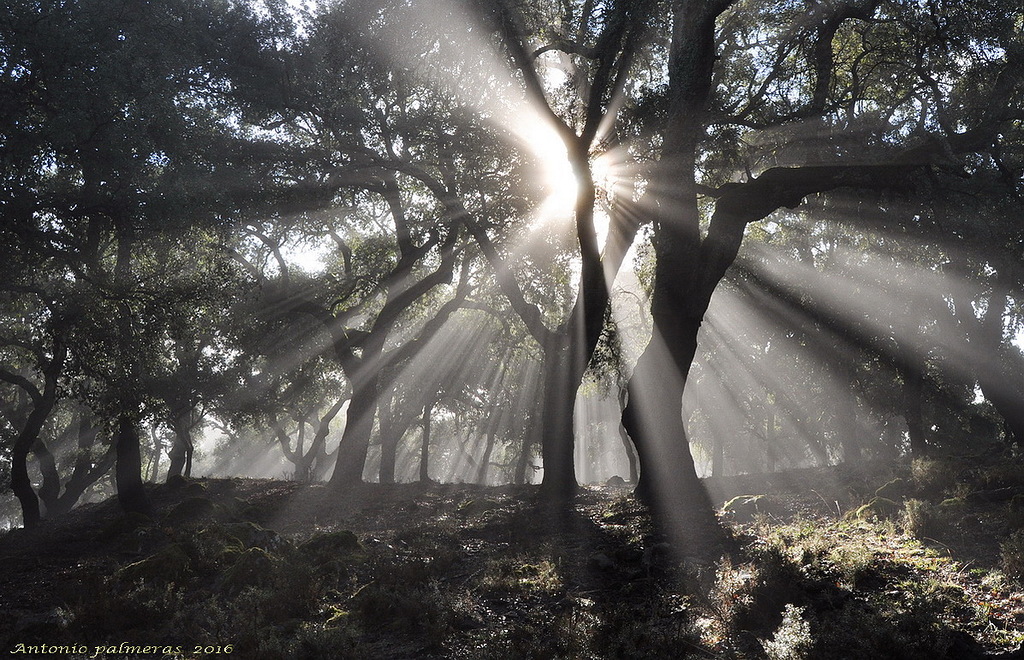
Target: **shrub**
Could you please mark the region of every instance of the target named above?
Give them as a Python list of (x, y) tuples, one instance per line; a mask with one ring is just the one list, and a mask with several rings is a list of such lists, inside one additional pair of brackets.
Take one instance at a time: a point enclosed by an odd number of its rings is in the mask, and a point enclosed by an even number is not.
[(906, 533), (912, 536), (920, 538), (934, 534), (939, 525), (937, 511), (932, 503), (916, 499), (910, 499), (905, 502), (902, 517), (902, 526)]
[(785, 606), (782, 621), (771, 639), (763, 643), (764, 651), (771, 660), (800, 660), (808, 657), (813, 645), (810, 624), (804, 619), (805, 608), (798, 607), (790, 603)]
[(931, 496), (938, 496), (952, 486), (956, 479), (956, 466), (949, 461), (930, 458), (919, 458), (913, 460), (911, 464), (911, 475), (914, 483), (919, 491), (923, 494)]

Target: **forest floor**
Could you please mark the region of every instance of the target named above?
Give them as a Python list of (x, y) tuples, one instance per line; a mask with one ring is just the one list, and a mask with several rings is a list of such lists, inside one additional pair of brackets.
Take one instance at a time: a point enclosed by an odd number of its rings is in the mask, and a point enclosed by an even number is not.
[(31, 530), (13, 530), (0, 537), (0, 639), (5, 652), (53, 657), (140, 658), (502, 658), (1024, 658), (1024, 464), (1013, 458), (921, 460), (910, 464), (823, 468), (706, 480), (738, 550), (716, 562), (674, 558), (627, 487), (585, 486), (569, 511), (553, 511), (539, 499), (537, 488), (426, 484), (364, 485), (341, 494), (320, 485), (249, 479), (197, 479), (150, 487), (155, 516), (122, 515), (115, 500), (84, 506)]

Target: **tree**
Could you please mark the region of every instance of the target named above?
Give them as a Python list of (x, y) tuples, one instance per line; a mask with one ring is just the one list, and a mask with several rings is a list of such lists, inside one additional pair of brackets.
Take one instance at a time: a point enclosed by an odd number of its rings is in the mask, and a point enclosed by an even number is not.
[[(88, 361), (77, 355), (109, 389), (103, 414), (116, 429), (118, 495), (127, 510), (145, 510), (149, 507), (141, 482), (138, 426), (145, 414), (142, 396), (143, 359), (153, 355), (159, 317), (146, 317), (148, 299), (139, 274), (149, 266), (140, 256), (148, 241), (166, 231), (167, 236), (199, 224), (213, 225), (226, 212), (252, 204), (273, 192), (272, 186), (255, 186), (244, 175), (259, 170), (259, 145), (241, 141), (211, 102), (219, 81), (217, 67), (222, 59), (233, 57), (229, 48), (262, 38), (259, 21), (243, 6), (183, 2), (122, 8), (103, 3), (13, 3), (2, 24), (4, 121), (2, 210), (7, 232), (15, 238), (26, 268), (37, 268), (50, 258), (60, 264), (57, 276), (89, 291), (91, 319), (74, 329), (79, 335), (86, 327), (96, 330), (86, 343), (97, 349)], [(99, 312), (114, 320), (112, 326), (96, 322)], [(72, 350), (81, 353), (90, 349), (77, 344)]]
[[(649, 344), (633, 375), (625, 423), (647, 469), (640, 492), (667, 513), (681, 514), (689, 529), (712, 540), (719, 536), (705, 496), (694, 471), (678, 406), (696, 350), (697, 334), (715, 288), (734, 260), (746, 227), (783, 207), (796, 207), (807, 196), (848, 188), (887, 190), (907, 186), (918, 172), (948, 164), (950, 155), (982, 152), (997, 142), (1000, 128), (1014, 118), (1013, 103), (1019, 85), (1018, 48), (1011, 33), (987, 14), (980, 21), (966, 20), (979, 30), (973, 36), (938, 34), (921, 27), (932, 18), (932, 7), (909, 7), (878, 2), (818, 4), (809, 21), (795, 2), (762, 9), (743, 2), (674, 2), (661, 157), (652, 183), (665, 197), (654, 220), (657, 264), (651, 310), (658, 338)], [(970, 110), (955, 123), (931, 119), (951, 109), (950, 96), (930, 85), (931, 99), (918, 97), (932, 73), (949, 72), (955, 65), (953, 52), (972, 63), (972, 75), (986, 71), (986, 111)], [(797, 142), (765, 144), (747, 159), (747, 181), (728, 180), (738, 169), (742, 141), (768, 129), (794, 127), (799, 122), (819, 127), (813, 151), (805, 152)], [(876, 146), (871, 157), (852, 152), (847, 138), (873, 136)], [(992, 39), (1006, 55), (1001, 60), (972, 49), (971, 40)], [(919, 119), (917, 131), (904, 129), (910, 116)], [(986, 10), (998, 13), (1000, 6), (985, 3)], [(760, 158), (759, 176), (750, 175)], [(701, 231), (703, 217), (708, 217), (706, 233)]]

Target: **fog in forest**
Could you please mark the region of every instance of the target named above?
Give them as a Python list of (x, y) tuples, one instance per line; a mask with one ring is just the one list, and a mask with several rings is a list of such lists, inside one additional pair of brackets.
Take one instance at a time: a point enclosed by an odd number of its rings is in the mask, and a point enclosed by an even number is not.
[[(0, 584), (0, 631), (19, 652), (80, 634), (102, 643), (135, 628), (163, 641), (192, 627), (198, 650), (160, 650), (167, 657), (208, 657), (236, 647), (248, 657), (372, 657), (653, 657), (818, 658), (856, 647), (864, 658), (906, 647), (905, 657), (1017, 657), (1024, 646), (1024, 274), (1024, 22), (1019, 1), (755, 0), (323, 0), (166, 0), (157, 4), (13, 0), (0, 14), (0, 520), (0, 555), (15, 568)], [(77, 560), (102, 608), (65, 590)]]

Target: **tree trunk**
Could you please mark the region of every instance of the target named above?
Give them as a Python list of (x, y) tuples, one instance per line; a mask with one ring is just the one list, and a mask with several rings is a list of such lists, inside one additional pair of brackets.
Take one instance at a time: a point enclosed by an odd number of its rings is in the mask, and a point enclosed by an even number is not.
[(174, 434), (173, 444), (168, 454), (170, 461), (166, 478), (169, 482), (172, 477), (191, 477), (192, 460), (194, 449), (194, 444), (191, 431), (191, 411), (173, 416), (171, 422), (172, 430)]
[(127, 413), (122, 413), (119, 419), (116, 440), (116, 468), (115, 475), (118, 499), (123, 511), (128, 512), (149, 513), (151, 508), (141, 475), (141, 449), (139, 433), (136, 424)]
[(712, 434), (712, 456), (711, 477), (720, 477), (724, 476), (724, 439), (717, 434)]
[[(1024, 392), (1021, 385), (1021, 374), (1013, 370), (1010, 365), (1021, 361), (1001, 359), (1005, 351), (1019, 351), (1014, 345), (1004, 346), (1004, 333), (1003, 320), (1009, 288), (997, 281), (994, 285), (983, 319), (979, 322), (978, 365), (976, 376), (983, 395), (993, 406), (1003, 419), (1007, 444), (1024, 442)], [(964, 313), (970, 313), (971, 308), (967, 306)]]
[(429, 482), (429, 450), (431, 426), (431, 413), (434, 404), (432, 402), (423, 407), (421, 426), (422, 431), (420, 461), (419, 466), (419, 480), (422, 482)]
[(159, 462), (162, 451), (161, 441), (159, 437), (157, 425), (150, 425), (149, 434), (149, 439), (151, 443), (148, 467), (144, 472), (144, 479), (149, 483), (158, 484)]
[(663, 135), (662, 155), (652, 182), (659, 206), (654, 213), (655, 277), (651, 308), (654, 333), (639, 360), (629, 384), (629, 403), (623, 415), (624, 425), (638, 450), (641, 472), (637, 492), (650, 506), (656, 522), (679, 550), (715, 553), (726, 537), (714, 513), (709, 496), (697, 476), (682, 416), (682, 396), (697, 348), (697, 335), (713, 291), (736, 256), (750, 210), (743, 205), (717, 204), (705, 239), (701, 239), (701, 214), (697, 203), (696, 160), (697, 146), (704, 137), (703, 118), (711, 89), (715, 50), (715, 15), (722, 8), (711, 2), (673, 3), (673, 31), (669, 58), (668, 123)]
[(339, 446), (335, 469), (329, 482), (332, 487), (341, 488), (353, 486), (361, 482), (369, 446), (377, 403), (376, 378), (370, 375), (364, 383), (354, 382), (347, 415), (347, 423)]
[(628, 389), (621, 386), (618, 398), (620, 409), (620, 423), (618, 427), (618, 434), (627, 458), (629, 469), (629, 483), (637, 484), (639, 476), (638, 467), (638, 459), (636, 450), (625, 428), (621, 423), (621, 416), (627, 404), (628, 394)]
[(34, 445), (32, 452), (37, 459), (42, 477), (42, 482), (39, 489), (38, 495), (44, 506), (48, 515), (54, 510), (60, 491), (60, 478), (55, 457), (40, 437)]
[(54, 344), (53, 356), (43, 370), (44, 382), (43, 392), (36, 391), (33, 395), (33, 408), (16, 438), (11, 451), (11, 488), (21, 505), (24, 528), (36, 526), (41, 519), (39, 500), (32, 486), (27, 467), (27, 457), (30, 450), (38, 441), (39, 435), (57, 400), (57, 390), (58, 380), (67, 357), (67, 348), (62, 341), (57, 340)]
[(773, 404), (770, 401), (766, 402), (765, 429), (765, 458), (766, 472), (771, 473), (776, 472), (779, 456), (779, 451), (775, 414), (769, 406)]
[[(718, 547), (725, 536), (714, 514), (711, 500), (697, 475), (682, 417), (682, 398), (686, 374), (675, 367), (676, 362), (661, 339), (656, 335), (642, 355), (631, 378), (629, 400), (623, 415), (623, 424), (636, 448), (641, 468), (636, 493), (651, 509), (656, 523), (670, 538), (676, 546), (694, 549)], [(690, 325), (689, 332), (694, 339), (690, 342), (693, 351), (699, 322)]]
[(479, 463), (476, 478), (476, 483), (483, 485), (487, 485), (488, 472), (490, 465), (491, 457), (496, 438), (496, 423), (492, 422), (486, 434), (486, 442), (484, 452)]
[(836, 401), (836, 429), (839, 436), (844, 462), (856, 462), (862, 459), (862, 445), (857, 420), (856, 368), (852, 361), (852, 356), (839, 355), (834, 363), (837, 374), (837, 381), (841, 389)]
[(524, 435), (516, 462), (513, 477), (513, 483), (517, 485), (523, 485), (527, 483), (527, 471), (531, 465), (530, 460), (535, 440), (534, 429), (530, 427)]
[(907, 425), (910, 444), (910, 452), (912, 457), (922, 457), (928, 454), (928, 450), (923, 421), (923, 402), (924, 376), (920, 369), (908, 366), (901, 370), (904, 382), (904, 417)]
[(132, 253), (134, 242), (134, 234), (129, 222), (122, 218), (116, 224), (118, 243), (113, 275), (113, 282), (120, 296), (116, 321), (117, 335), (117, 359), (118, 373), (113, 384), (120, 400), (120, 411), (115, 442), (116, 459), (115, 478), (119, 501), (124, 511), (148, 513), (151, 507), (144, 488), (142, 477), (141, 445), (137, 426), (141, 403), (138, 397), (142, 387), (141, 367), (133, 324), (134, 313), (129, 302), (132, 283)]
[(11, 488), (21, 505), (23, 522), (23, 526), (27, 528), (33, 527), (38, 524), (41, 519), (39, 499), (33, 489), (27, 468), (27, 458), (30, 448), (35, 445), (39, 434), (52, 406), (47, 407), (41, 403), (34, 407), (25, 425), (18, 434), (11, 452)]
[(78, 501), (87, 488), (97, 481), (109, 471), (115, 460), (115, 452), (113, 446), (94, 466), (91, 460), (91, 451), (99, 432), (83, 414), (78, 421), (78, 448), (74, 467), (70, 478), (65, 485), (64, 492), (57, 501), (54, 513), (58, 514), (69, 511)]
[(318, 423), (314, 437), (304, 461), (304, 469), (310, 479), (317, 478), (324, 470), (324, 463), (327, 459), (326, 444), (327, 438), (330, 432), (330, 426), (348, 398), (342, 396), (328, 409)]
[(570, 351), (562, 346), (549, 346), (545, 351), (545, 361), (541, 423), (541, 447), (544, 472), (541, 487), (546, 496), (555, 500), (567, 500), (574, 495), (578, 487), (575, 474), (573, 422), (576, 395), (585, 365), (580, 369), (578, 358), (572, 361)]
[(396, 480), (397, 449), (400, 443), (400, 438), (393, 428), (389, 428), (387, 432), (381, 431), (381, 456), (378, 474), (379, 483), (394, 484)]

